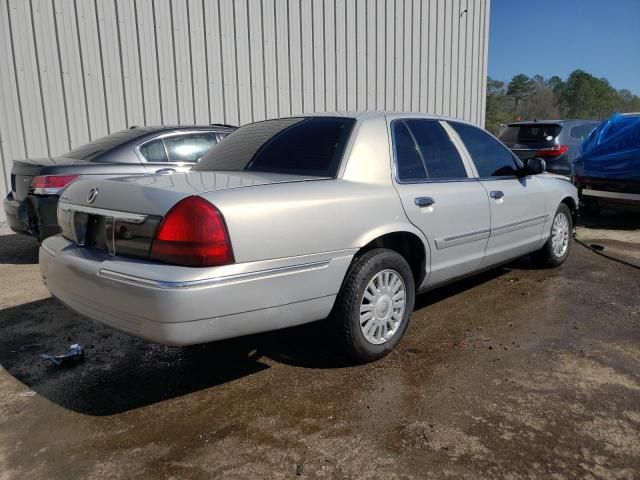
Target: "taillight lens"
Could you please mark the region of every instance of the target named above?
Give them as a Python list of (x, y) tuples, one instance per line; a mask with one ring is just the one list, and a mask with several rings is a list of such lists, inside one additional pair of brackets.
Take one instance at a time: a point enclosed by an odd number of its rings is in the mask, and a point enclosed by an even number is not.
[(43, 175), (34, 177), (31, 184), (35, 194), (53, 194), (58, 193), (58, 191), (67, 186), (79, 177), (79, 175)]
[(564, 154), (568, 152), (569, 148), (567, 145), (555, 145), (555, 146), (539, 149), (534, 156), (539, 157), (548, 157), (559, 156)]
[(172, 264), (197, 267), (226, 265), (234, 262), (233, 254), (227, 228), (223, 216), (215, 206), (198, 196), (191, 196), (174, 205), (161, 222), (155, 234), (151, 249), (150, 258)]

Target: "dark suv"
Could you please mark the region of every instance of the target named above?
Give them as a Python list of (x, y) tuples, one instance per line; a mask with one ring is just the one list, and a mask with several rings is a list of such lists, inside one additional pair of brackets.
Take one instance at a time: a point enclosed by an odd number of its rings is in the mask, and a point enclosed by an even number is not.
[(522, 160), (534, 157), (543, 158), (546, 162), (548, 172), (569, 176), (572, 174), (571, 167), (573, 159), (577, 156), (579, 145), (600, 122), (592, 120), (538, 120), (512, 123), (502, 130), (499, 136), (500, 140)]
[(60, 232), (57, 220), (57, 205), (59, 197), (67, 186), (81, 178), (92, 178), (96, 180), (121, 176), (186, 172), (213, 146), (236, 128), (219, 124), (203, 126), (180, 126), (134, 127), (99, 138), (57, 157), (49, 158), (14, 160), (11, 175), (11, 191), (3, 202), (9, 227), (16, 232), (33, 236), (40, 240)]

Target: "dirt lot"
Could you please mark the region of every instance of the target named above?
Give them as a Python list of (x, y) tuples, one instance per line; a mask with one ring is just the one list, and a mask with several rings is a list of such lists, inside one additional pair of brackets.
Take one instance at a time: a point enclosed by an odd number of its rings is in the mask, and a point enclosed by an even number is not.
[[(382, 362), (352, 368), (327, 342), (324, 323), (185, 350), (147, 344), (82, 319), (51, 298), (39, 280), (36, 243), (3, 230), (0, 237), (0, 480), (32, 478), (407, 478), (640, 478), (640, 271), (594, 254), (575, 242), (568, 264), (557, 270), (537, 270), (528, 259), (419, 297), (413, 322), (399, 349)], [(640, 217), (631, 215), (606, 215), (600, 220), (588, 220), (578, 233), (583, 240), (605, 246), (605, 253), (640, 263)], [(77, 341), (86, 347), (86, 362), (70, 368), (54, 368), (36, 355), (41, 351), (61, 351)]]

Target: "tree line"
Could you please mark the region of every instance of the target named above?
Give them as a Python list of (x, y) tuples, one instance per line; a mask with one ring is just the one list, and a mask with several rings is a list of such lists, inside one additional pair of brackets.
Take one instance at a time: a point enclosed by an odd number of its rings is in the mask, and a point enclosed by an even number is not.
[(574, 70), (565, 81), (558, 76), (546, 78), (540, 75), (529, 77), (523, 74), (516, 75), (508, 83), (488, 77), (487, 86), (486, 119), (486, 128), (493, 133), (498, 133), (502, 124), (520, 120), (576, 118), (593, 119), (605, 119), (615, 112), (621, 113), (635, 111), (640, 111), (640, 97), (625, 89), (615, 90), (605, 78), (598, 78), (582, 70)]

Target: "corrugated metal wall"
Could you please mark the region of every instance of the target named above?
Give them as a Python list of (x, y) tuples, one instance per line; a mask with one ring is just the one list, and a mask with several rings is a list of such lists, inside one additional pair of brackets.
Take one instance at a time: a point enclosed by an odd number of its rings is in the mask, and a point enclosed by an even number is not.
[(230, 123), (237, 124), (299, 112), (368, 109), (412, 110), (456, 116), (484, 124), (489, 0), (0, 0), (0, 166), (4, 182), (0, 182), (0, 191), (4, 196), (13, 159), (57, 155), (90, 140), (131, 125), (156, 124)]

